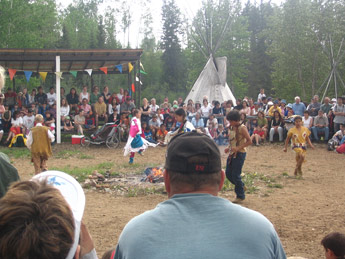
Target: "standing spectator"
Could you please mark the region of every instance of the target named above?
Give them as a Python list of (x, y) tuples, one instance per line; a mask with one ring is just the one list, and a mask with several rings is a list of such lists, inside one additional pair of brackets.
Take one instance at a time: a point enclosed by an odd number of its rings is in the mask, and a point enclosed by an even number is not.
[(333, 113), (335, 115), (334, 120), (334, 131), (337, 132), (340, 128), (340, 124), (344, 124), (345, 122), (345, 106), (344, 104), (345, 100), (345, 96), (341, 97), (338, 97), (337, 100), (337, 104), (334, 106)]
[(99, 96), (98, 98), (98, 102), (94, 104), (95, 118), (96, 121), (95, 122), (97, 128), (100, 119), (104, 120), (106, 124), (107, 120), (108, 122), (107, 107), (103, 99), (103, 96)]
[(254, 106), (251, 110), (251, 114), (249, 115), (253, 116), (257, 115), (260, 110), (259, 102), (254, 102)]
[(304, 114), (304, 110), (305, 112), (306, 108), (303, 102), (302, 103), (299, 96), (296, 96), (295, 98), (295, 102), (296, 103), (292, 104), (292, 108), (294, 112), (295, 115), (303, 116)]
[(163, 102), (160, 106), (160, 108), (165, 108), (164, 105), (166, 102), (168, 105), (169, 111), (172, 107), (171, 103), (169, 103), (169, 101), (168, 97), (165, 97)]
[(318, 112), (318, 117), (317, 115), (314, 119), (314, 125), (311, 129), (315, 140), (318, 141), (319, 141), (319, 136), (318, 138), (319, 133), (324, 133), (325, 137), (324, 141), (327, 143), (328, 142), (329, 134), (328, 119), (324, 114), (322, 110), (320, 109)]
[(275, 111), (274, 112), (273, 117), (271, 121), (271, 126), (269, 135), (269, 139), (272, 144), (274, 136), (277, 132), (278, 133), (280, 142), (283, 141), (283, 132), (284, 122), (280, 112), (277, 110)]
[(212, 109), (210, 104), (209, 104), (207, 99), (205, 97), (203, 100), (203, 104), (200, 109), (201, 115), (203, 117), (204, 123), (204, 127), (206, 127), (207, 120), (209, 116), (209, 114), (213, 113), (212, 112)]
[[(83, 99), (87, 99), (87, 103), (90, 103), (90, 95), (87, 90), (87, 86), (84, 85), (82, 91), (79, 95), (79, 99), (78, 97), (79, 103), (82, 103)], [(73, 87), (71, 90), (74, 89)]]
[(47, 96), (43, 91), (43, 87), (41, 86), (39, 87), (38, 88), (38, 92), (35, 97), (35, 102), (37, 106), (38, 104), (38, 113), (43, 115), (45, 112), (45, 108), (47, 104)]
[(239, 111), (242, 110), (243, 106), (242, 105), (242, 101), (240, 98), (236, 100), (236, 106), (232, 109), (235, 109)]
[(50, 87), (49, 93), (47, 93), (47, 102), (49, 106), (52, 106), (55, 102), (56, 104), (56, 95), (54, 87)]
[(159, 110), (159, 106), (156, 104), (156, 100), (157, 99), (153, 98), (151, 100), (150, 108), (150, 112), (151, 112), (150, 116), (151, 118), (153, 114), (157, 114)]
[(4, 106), (5, 110), (5, 111), (2, 116), (2, 121), (3, 129), (5, 133), (9, 132), (9, 130), (11, 126), (12, 113), (9, 109), (9, 106), (7, 105)]
[(141, 114), (141, 122), (145, 122), (148, 123), (150, 119), (150, 116), (149, 116), (151, 112), (151, 109), (147, 99), (145, 98), (143, 98), (142, 103), (143, 101), (143, 105), (140, 108), (142, 116)]
[(259, 92), (257, 102), (262, 103), (262, 98), (267, 96), (265, 95), (264, 91), (265, 91), (262, 87), (260, 90), (260, 94)]
[(319, 101), (319, 97), (316, 95), (311, 99), (311, 103), (308, 105), (307, 110), (309, 111), (310, 115), (310, 116), (315, 117), (318, 115), (318, 111), (320, 110), (321, 104), (317, 101)]
[(4, 94), (5, 98), (5, 105), (8, 105), (9, 106), (9, 110), (13, 111), (11, 112), (15, 111), (13, 110), (16, 103), (17, 95), (13, 90), (12, 92), (12, 88), (8, 88), (6, 93)]
[(94, 85), (93, 90), (90, 96), (90, 102), (92, 106), (96, 103), (101, 95), (99, 92), (99, 87), (97, 86), (95, 86)]
[(107, 86), (106, 85), (103, 89), (103, 91), (101, 95), (103, 96), (104, 100), (104, 101), (107, 105), (109, 102), (110, 97), (111, 99), (111, 93), (109, 91), (109, 87)]
[(325, 97), (324, 101), (324, 105), (323, 103), (320, 108), (326, 116), (328, 116), (331, 110), (332, 106), (330, 103), (330, 101), (329, 97)]
[(41, 173), (42, 172), (48, 170), (46, 162), (51, 155), (52, 155), (51, 142), (54, 142), (55, 138), (51, 131), (46, 127), (41, 124), (45, 121), (44, 120), (42, 115), (38, 114), (35, 118), (36, 126), (32, 128), (27, 138), (27, 142), (26, 143), (27, 147), (31, 150), (31, 157), (34, 164), (35, 174)]
[(132, 101), (131, 97), (129, 96), (128, 95), (124, 103), (121, 104), (120, 109), (121, 114), (126, 114), (128, 116), (135, 107), (135, 105)]
[(118, 99), (120, 104), (124, 103), (123, 102), (124, 90), (123, 88), (120, 88), (118, 95), (117, 93), (117, 97)]

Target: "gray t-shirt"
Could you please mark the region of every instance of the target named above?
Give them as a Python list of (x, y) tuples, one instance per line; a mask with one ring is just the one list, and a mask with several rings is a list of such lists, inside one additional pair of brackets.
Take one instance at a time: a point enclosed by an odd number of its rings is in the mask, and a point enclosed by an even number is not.
[[(334, 118), (334, 123), (345, 123), (345, 116), (341, 115), (336, 115)], [(345, 105), (340, 106), (340, 105), (337, 104), (334, 108), (334, 112), (338, 112), (345, 113)]]
[(166, 259), (187, 258), (204, 259), (220, 259), (229, 258), (237, 259), (241, 258), (252, 259), (262, 258), (269, 259), (285, 259), (286, 256), (278, 236), (272, 224), (261, 214), (252, 210), (233, 204), (227, 200), (207, 194), (179, 194), (161, 203), (155, 209), (146, 212), (132, 219), (125, 227), (119, 239), (115, 258)]

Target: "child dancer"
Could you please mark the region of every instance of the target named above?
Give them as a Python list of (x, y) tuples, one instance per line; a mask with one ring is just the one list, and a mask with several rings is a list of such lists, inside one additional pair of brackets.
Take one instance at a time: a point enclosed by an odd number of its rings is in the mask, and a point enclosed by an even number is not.
[(302, 165), (305, 159), (307, 143), (309, 144), (312, 149), (314, 149), (314, 147), (311, 142), (309, 138), (309, 136), (311, 133), (308, 128), (302, 126), (303, 122), (302, 121), (302, 117), (297, 115), (294, 119), (295, 127), (291, 128), (288, 132), (288, 133), (283, 151), (287, 153), (287, 147), (290, 140), (291, 139), (292, 148), (296, 153), (296, 167), (294, 173), (295, 176), (299, 175), (302, 176)]
[(136, 108), (133, 112), (133, 117), (130, 124), (130, 129), (128, 139), (126, 145), (124, 149), (124, 156), (127, 156), (130, 152), (130, 155), (129, 164), (133, 164), (135, 153), (137, 152), (141, 155), (144, 150), (149, 146), (157, 147), (156, 146), (158, 145), (149, 142), (143, 138), (141, 137), (142, 131), (140, 119), (141, 115), (141, 112), (137, 109)]
[(246, 156), (246, 147), (252, 144), (251, 138), (250, 137), (246, 126), (240, 122), (241, 118), (239, 111), (233, 110), (227, 114), (226, 119), (230, 122), (229, 135), (229, 145), (224, 151), (230, 155), (227, 160), (226, 171), (226, 176), (231, 183), (235, 185), (235, 191), (237, 198), (232, 202), (237, 203), (241, 203), (245, 199), (245, 195), (244, 184), (241, 178), (242, 169)]

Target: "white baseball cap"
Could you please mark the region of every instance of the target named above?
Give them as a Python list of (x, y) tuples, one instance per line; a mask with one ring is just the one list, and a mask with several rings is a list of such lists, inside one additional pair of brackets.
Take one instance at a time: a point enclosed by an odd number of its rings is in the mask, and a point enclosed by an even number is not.
[(52, 185), (59, 190), (69, 205), (72, 211), (75, 223), (75, 227), (74, 240), (73, 244), (66, 258), (67, 259), (73, 259), (79, 242), (80, 231), (80, 227), (82, 219), (85, 206), (85, 197), (84, 192), (82, 188), (78, 182), (71, 176), (65, 173), (58, 171), (46, 171), (34, 176), (31, 180), (46, 181), (51, 185)]

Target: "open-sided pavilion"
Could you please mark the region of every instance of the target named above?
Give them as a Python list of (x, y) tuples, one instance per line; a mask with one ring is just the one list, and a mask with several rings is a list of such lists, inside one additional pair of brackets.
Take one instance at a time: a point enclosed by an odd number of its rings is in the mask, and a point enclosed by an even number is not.
[[(44, 72), (53, 73), (76, 71), (88, 74), (87, 70), (92, 68), (91, 81), (94, 74), (105, 74), (100, 68), (107, 67), (107, 74), (128, 74), (128, 89), (134, 83), (138, 92), (138, 101), (141, 97), (140, 74), (140, 58), (143, 52), (143, 49), (0, 49), (0, 65), (6, 69), (17, 69), (16, 74), (24, 74), (24, 71), (30, 71), (34, 73)], [(56, 75), (57, 114), (57, 143), (61, 143), (60, 99), (60, 77)], [(130, 73), (129, 63), (134, 67)], [(139, 81), (135, 79), (138, 73)], [(136, 100), (136, 92), (134, 98)]]

